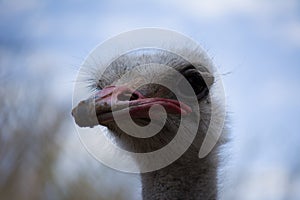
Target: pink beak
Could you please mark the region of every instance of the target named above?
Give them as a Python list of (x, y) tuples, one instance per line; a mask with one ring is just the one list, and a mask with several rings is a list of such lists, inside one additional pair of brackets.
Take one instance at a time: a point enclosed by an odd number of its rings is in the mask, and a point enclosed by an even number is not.
[[(177, 115), (186, 115), (192, 112), (191, 108), (185, 104), (176, 100), (163, 98), (145, 98), (142, 94), (127, 87), (123, 86), (108, 86), (97, 92), (93, 97), (86, 100), (80, 102), (77, 107), (72, 110), (72, 114), (77, 124), (82, 127), (92, 126), (100, 124), (104, 125), (108, 122), (112, 122), (116, 116), (120, 119), (124, 120), (128, 119), (128, 111), (133, 119), (143, 118), (145, 119), (149, 119), (149, 109), (154, 105), (159, 105), (163, 106), (167, 113)], [(98, 123), (94, 120), (88, 119), (95, 116), (91, 116), (91, 113), (96, 113)], [(95, 110), (95, 112), (91, 112), (91, 105)], [(113, 109), (114, 115), (111, 114)]]

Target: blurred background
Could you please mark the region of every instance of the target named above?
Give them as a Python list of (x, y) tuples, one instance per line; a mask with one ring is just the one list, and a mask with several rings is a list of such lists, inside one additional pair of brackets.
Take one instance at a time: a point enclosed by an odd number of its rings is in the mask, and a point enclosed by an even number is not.
[(176, 30), (193, 38), (206, 50), (222, 74), (226, 92), (228, 109), (231, 120), (231, 141), (226, 150), (225, 166), (221, 170), (221, 183), (220, 199), (249, 199), (273, 200), (300, 199), (300, 89), (300, 1), (294, 0), (233, 0), (221, 1), (213, 0), (191, 1), (168, 0), (164, 1), (98, 1), (68, 0), (64, 1), (36, 0), (0, 0), (0, 165), (0, 199), (6, 200), (17, 199), (29, 200), (42, 199), (141, 199), (140, 193), (141, 187), (138, 175), (121, 173), (104, 166), (95, 160), (85, 151), (78, 138), (70, 113), (72, 106), (72, 90), (77, 71), (84, 59), (95, 46), (112, 36), (132, 29), (146, 27), (158, 27)]

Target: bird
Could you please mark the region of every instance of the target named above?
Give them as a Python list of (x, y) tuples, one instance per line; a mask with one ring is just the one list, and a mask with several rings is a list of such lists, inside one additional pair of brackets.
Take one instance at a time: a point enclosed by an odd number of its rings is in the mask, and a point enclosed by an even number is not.
[[(198, 154), (207, 132), (211, 119), (211, 102), (218, 99), (218, 94), (214, 90), (214, 86), (218, 80), (215, 75), (211, 61), (202, 50), (182, 47), (176, 52), (183, 52), (179, 55), (169, 50), (151, 48), (139, 49), (127, 52), (111, 62), (104, 72), (97, 71), (98, 65), (89, 71), (87, 80), (88, 86), (94, 93), (90, 98), (81, 101), (72, 111), (76, 124), (81, 127), (89, 127), (100, 126), (105, 127), (110, 137), (121, 148), (131, 152), (142, 153), (152, 152), (162, 148), (173, 140), (178, 130), (181, 118), (189, 117), (188, 124), (183, 124), (188, 132), (189, 127), (196, 127), (195, 137), (191, 141), (190, 146), (173, 162), (159, 169), (140, 173), (142, 188), (142, 196), (144, 200), (167, 199), (218, 199), (218, 170), (220, 166), (220, 148), (227, 143), (227, 125), (222, 128), (221, 136), (207, 156), (199, 158)], [(120, 122), (126, 124), (130, 118), (137, 126), (146, 127), (151, 123), (161, 125), (161, 112), (152, 113), (152, 119), (149, 113), (151, 108), (156, 105), (163, 107), (166, 114), (164, 123), (158, 133), (145, 137), (136, 137), (120, 128), (114, 117), (118, 117)], [(96, 113), (96, 122), (91, 116), (91, 104)], [(160, 83), (168, 83), (169, 80), (174, 85), (171, 89)], [(191, 103), (191, 95), (196, 99), (196, 103)], [(184, 86), (186, 82), (191, 89), (192, 93)], [(134, 135), (145, 134), (137, 131)], [(129, 126), (131, 131), (135, 133), (135, 129)], [(169, 66), (168, 70), (160, 66)], [(136, 163), (142, 167), (144, 163)], [(175, 76), (174, 71), (180, 75)], [(198, 116), (200, 120), (194, 120)]]

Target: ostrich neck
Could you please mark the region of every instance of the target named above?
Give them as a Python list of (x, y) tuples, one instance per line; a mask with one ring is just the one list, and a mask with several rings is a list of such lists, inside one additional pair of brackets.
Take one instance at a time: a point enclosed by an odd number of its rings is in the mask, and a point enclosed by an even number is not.
[(196, 151), (192, 150), (188, 150), (183, 156), (176, 161), (170, 165), (164, 168), (157, 171), (142, 174), (141, 176), (143, 189), (142, 194), (144, 200), (165, 199), (185, 199), (189, 200), (199, 199), (212, 200), (217, 198), (217, 181), (216, 177), (217, 163), (215, 152), (211, 152), (206, 158), (199, 159)]

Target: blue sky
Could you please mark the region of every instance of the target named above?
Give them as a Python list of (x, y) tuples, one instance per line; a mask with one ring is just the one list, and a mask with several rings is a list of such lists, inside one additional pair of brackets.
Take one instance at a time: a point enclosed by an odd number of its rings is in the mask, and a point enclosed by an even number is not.
[[(22, 79), (29, 80), (37, 76), (45, 80), (50, 76), (55, 78), (50, 91), (56, 96), (60, 96), (59, 101), (64, 101), (71, 109), (72, 82), (75, 78), (76, 72), (83, 60), (94, 47), (103, 41), (122, 32), (141, 27), (158, 27), (172, 29), (192, 37), (205, 49), (221, 72), (225, 74), (224, 79), (229, 111), (232, 119), (232, 141), (228, 173), (231, 185), (235, 186), (240, 192), (257, 191), (248, 199), (266, 199), (265, 192), (275, 199), (294, 199), (300, 195), (295, 189), (300, 185), (300, 162), (297, 154), (300, 150), (300, 129), (299, 125), (300, 113), (300, 55), (300, 2), (296, 0), (268, 0), (264, 1), (254, 0), (237, 0), (219, 1), (215, 0), (193, 1), (188, 0), (184, 1), (175, 0), (159, 1), (86, 1), (80, 0), (64, 2), (31, 0), (26, 1), (6, 0), (0, 2), (0, 35), (1, 67), (7, 67), (11, 64), (21, 66), (18, 71), (14, 72), (14, 79), (19, 79), (22, 73)], [(260, 179), (262, 173), (274, 182), (270, 183)], [(229, 185), (224, 193), (230, 197)], [(17, 57), (11, 52), (20, 52)], [(240, 193), (236, 193), (234, 197), (238, 199)], [(28, 71), (30, 75), (24, 76)], [(279, 187), (288, 188), (283, 190)]]

